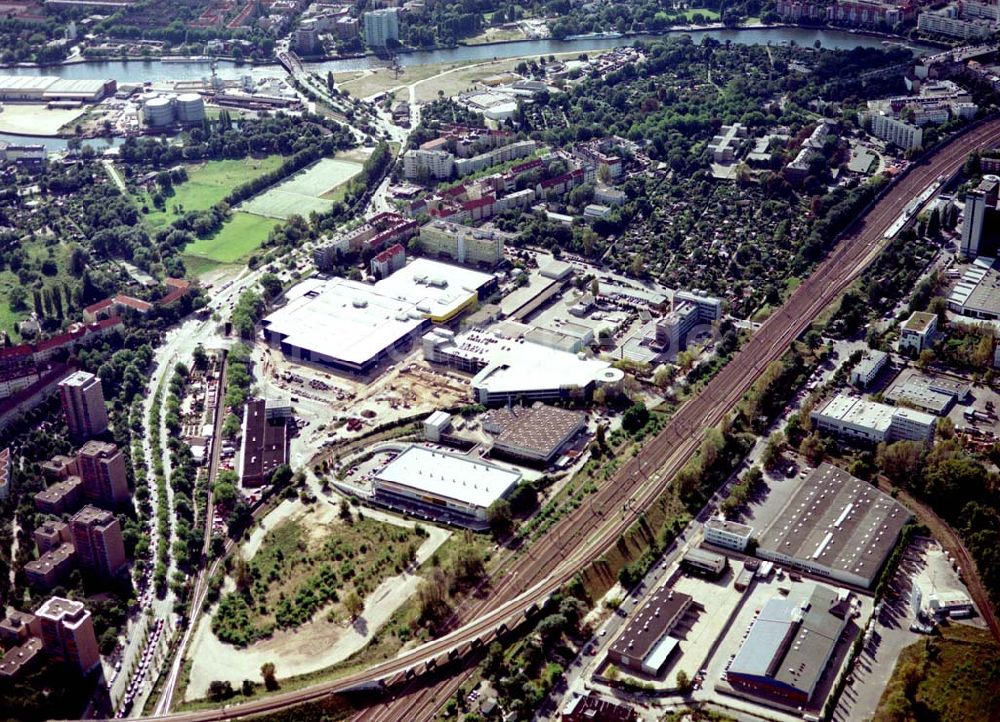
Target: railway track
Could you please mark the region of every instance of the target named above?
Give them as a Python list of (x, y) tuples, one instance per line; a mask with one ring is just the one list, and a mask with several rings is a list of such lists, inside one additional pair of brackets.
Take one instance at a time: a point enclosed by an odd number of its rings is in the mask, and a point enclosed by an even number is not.
[[(827, 257), (698, 395), (683, 405), (654, 439), (620, 468), (612, 480), (601, 486), (589, 501), (558, 522), (527, 554), (516, 559), (506, 574), (495, 581), (487, 594), (461, 608), (457, 623), (466, 623), (448, 634), (362, 672), (333, 681), (223, 709), (173, 714), (160, 718), (186, 722), (208, 722), (260, 714), (311, 701), (391, 677), (493, 633), (497, 626), (525, 609), (528, 605), (542, 601), (590, 562), (600, 557), (661, 493), (677, 471), (691, 458), (701, 442), (704, 429), (719, 424), (772, 361), (777, 360), (822, 310), (832, 303), (882, 250), (884, 233), (913, 198), (943, 175), (953, 173), (972, 149), (996, 146), (1000, 141), (1000, 119), (979, 125), (934, 152), (889, 189), (852, 227)], [(358, 720), (428, 720), (466, 677), (461, 674), (415, 691), (411, 685), (389, 704), (360, 713)], [(632, 499), (631, 510), (618, 516), (625, 499)]]

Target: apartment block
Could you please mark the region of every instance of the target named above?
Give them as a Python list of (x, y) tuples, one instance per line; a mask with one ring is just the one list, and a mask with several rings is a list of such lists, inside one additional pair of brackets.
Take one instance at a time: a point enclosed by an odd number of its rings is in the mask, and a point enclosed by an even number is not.
[(44, 490), (35, 494), (34, 498), (36, 509), (42, 512), (58, 516), (78, 508), (82, 495), (83, 481), (78, 476), (71, 476), (63, 480), (55, 483)]
[(83, 484), (83, 494), (86, 499), (109, 507), (117, 507), (127, 502), (130, 497), (124, 456), (115, 444), (101, 441), (91, 440), (82, 447), (77, 457), (77, 464)]
[(421, 227), (419, 235), (420, 248), (430, 256), (448, 258), (462, 264), (477, 266), (481, 265), (493, 268), (503, 260), (506, 241), (514, 238), (513, 234), (491, 229), (481, 229), (441, 220), (434, 220)]
[(59, 387), (62, 406), (70, 433), (75, 439), (87, 439), (105, 432), (108, 427), (108, 420), (101, 380), (89, 372), (77, 371), (59, 383)]
[(126, 563), (126, 557), (120, 524), (115, 516), (110, 512), (87, 505), (70, 518), (70, 528), (79, 561), (82, 568), (95, 574), (108, 578), (116, 576)]
[(91, 615), (81, 602), (52, 596), (34, 613), (40, 624), (41, 639), (44, 650), (54, 659), (76, 666), (82, 673), (86, 674), (96, 667), (100, 661), (98, 646)]

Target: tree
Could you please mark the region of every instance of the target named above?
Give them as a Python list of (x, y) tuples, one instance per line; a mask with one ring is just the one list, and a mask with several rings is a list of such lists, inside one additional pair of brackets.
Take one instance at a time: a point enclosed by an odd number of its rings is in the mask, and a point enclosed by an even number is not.
[(346, 609), (352, 620), (356, 619), (360, 616), (364, 609), (364, 602), (356, 591), (353, 588), (344, 598), (343, 602)]
[(500, 539), (505, 538), (510, 532), (513, 524), (511, 508), (507, 500), (500, 498), (493, 502), (487, 509), (487, 519), (491, 531), (495, 538)]
[(222, 701), (231, 698), (235, 693), (231, 683), (227, 681), (212, 680), (209, 685), (208, 696), (212, 701)]
[(261, 667), (261, 673), (265, 686), (268, 691), (273, 691), (279, 688), (276, 676), (276, 668), (274, 662), (266, 662)]
[(649, 421), (649, 414), (648, 410), (643, 402), (638, 402), (625, 411), (622, 420), (622, 428), (633, 434), (639, 431)]
[(595, 300), (600, 294), (600, 284), (599, 279), (595, 277), (591, 280), (590, 289), (590, 293), (594, 296)]
[(826, 450), (824, 442), (817, 432), (813, 432), (804, 438), (801, 443), (799, 449), (799, 453), (805, 457), (813, 466), (817, 466), (824, 458), (826, 454)]
[(925, 370), (935, 362), (936, 356), (932, 349), (926, 348), (921, 351), (918, 357), (917, 364), (921, 370)]
[(781, 461), (781, 450), (785, 442), (784, 436), (780, 431), (776, 431), (770, 435), (761, 457), (761, 462), (765, 468), (772, 469), (776, 467), (777, 463)]
[(688, 693), (691, 689), (691, 680), (685, 671), (682, 669), (676, 673), (676, 688), (683, 694)]
[(924, 445), (917, 441), (902, 440), (888, 445), (884, 443), (878, 445), (876, 453), (876, 463), (881, 472), (897, 484), (909, 484), (915, 479), (919, 478), (923, 465)]

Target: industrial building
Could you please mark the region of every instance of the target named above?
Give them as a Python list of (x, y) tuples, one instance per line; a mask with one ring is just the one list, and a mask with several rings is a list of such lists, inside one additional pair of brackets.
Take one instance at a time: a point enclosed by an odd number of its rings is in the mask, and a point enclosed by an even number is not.
[(437, 451), (417, 445), (409, 447), (374, 474), (372, 486), (375, 500), (390, 507), (427, 514), (440, 521), (479, 530), (487, 528), (487, 511), (491, 504), (509, 494), (521, 480), (520, 472), (454, 453)]
[(198, 93), (185, 93), (178, 95), (169, 95), (150, 98), (143, 103), (143, 119), (148, 126), (155, 128), (171, 126), (176, 123), (185, 124), (192, 124), (201, 123), (205, 117), (205, 110), (204, 99)]
[(290, 414), (289, 407), (264, 399), (251, 399), (245, 406), (243, 418), (239, 472), (240, 482), (245, 487), (253, 487), (269, 484), (275, 469), (289, 462), (289, 444), (288, 421)]
[(948, 413), (954, 403), (963, 401), (971, 392), (971, 385), (966, 381), (956, 378), (913, 372), (902, 376), (884, 395), (885, 399), (894, 403), (919, 409), (938, 416), (942, 416)]
[(483, 430), (495, 435), (492, 452), (534, 463), (548, 464), (554, 461), (565, 445), (586, 428), (586, 418), (583, 413), (549, 406), (537, 402), (529, 407), (514, 406), (490, 410), (482, 419)]
[(823, 463), (809, 475), (760, 537), (757, 552), (760, 558), (824, 576), (840, 582), (868, 588), (874, 583), (884, 563), (891, 553), (910, 514), (902, 505), (870, 484), (851, 475), (837, 467)]
[(434, 220), (420, 227), (419, 242), (421, 250), (428, 255), (446, 258), (462, 264), (494, 268), (503, 260), (505, 244), (515, 238), (513, 234), (493, 229), (481, 229), (441, 220)]
[(910, 350), (917, 354), (931, 346), (935, 337), (937, 328), (937, 318), (936, 314), (924, 312), (913, 312), (900, 328), (899, 350)]
[(728, 567), (728, 560), (725, 556), (700, 548), (691, 548), (681, 558), (681, 567), (689, 572), (714, 578), (720, 577)]
[(709, 519), (704, 526), (704, 541), (713, 545), (741, 552), (745, 552), (753, 535), (753, 527), (741, 523), (729, 521), (722, 517)]
[(472, 380), (473, 396), (482, 405), (493, 406), (539, 400), (587, 400), (599, 384), (618, 384), (625, 375), (605, 361), (584, 357), (521, 339), (510, 339), (494, 333), (479, 331), (470, 331), (457, 336), (445, 329), (436, 329), (422, 338), (424, 358), (428, 361), (475, 374)]
[(830, 661), (849, 620), (850, 601), (834, 590), (815, 585), (805, 599), (778, 597), (768, 600), (761, 609), (726, 674), (726, 681), (735, 689), (757, 696), (780, 700), (787, 704), (801, 705), (808, 703), (813, 696), (818, 684), (827, 672)]
[(876, 379), (878, 375), (888, 362), (888, 354), (882, 351), (873, 349), (866, 350), (860, 361), (856, 364), (851, 373), (851, 384), (859, 388), (865, 389)]
[(680, 640), (670, 634), (682, 619), (692, 604), (692, 596), (660, 586), (638, 610), (608, 651), (608, 659), (623, 668), (653, 676), (660, 674), (673, 651), (677, 650)]
[(948, 298), (948, 309), (957, 314), (977, 319), (992, 320), (1000, 319), (1000, 274), (996, 267), (996, 259), (992, 257), (979, 256), (963, 274)]
[(108, 428), (108, 419), (103, 391), (100, 379), (90, 373), (83, 371), (76, 371), (58, 384), (62, 407), (71, 437), (78, 439), (87, 439), (105, 432)]
[(451, 414), (441, 410), (436, 410), (423, 421), (424, 439), (435, 443), (440, 442), (441, 438), (451, 426), (452, 420)]
[(117, 88), (116, 81), (112, 79), (108, 80), (64, 79), (54, 76), (16, 75), (18, 76), (0, 75), (0, 101), (9, 102), (25, 102), (44, 103), (64, 101), (86, 103), (95, 103), (115, 93)]
[(938, 420), (933, 415), (907, 408), (896, 407), (838, 393), (822, 407), (811, 412), (810, 417), (817, 427), (822, 431), (855, 441), (871, 444), (901, 440), (931, 441)]
[(476, 306), (481, 298), (493, 292), (497, 280), (490, 275), (425, 259), (416, 259), (403, 268), (372, 285), (340, 278), (306, 280), (288, 291), (286, 304), (266, 317), (261, 323), (265, 339), (291, 358), (314, 363), (344, 372), (360, 374), (368, 373), (392, 353), (409, 349), (413, 341), (433, 324), (450, 321)]

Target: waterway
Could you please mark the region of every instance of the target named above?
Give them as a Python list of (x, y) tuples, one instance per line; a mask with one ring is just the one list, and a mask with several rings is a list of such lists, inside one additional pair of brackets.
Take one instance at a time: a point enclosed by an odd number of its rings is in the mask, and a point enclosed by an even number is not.
[[(23, 75), (54, 75), (68, 79), (114, 79), (119, 83), (164, 82), (182, 80), (196, 80), (210, 76), (211, 68), (208, 62), (181, 62), (163, 63), (156, 60), (94, 61), (41, 68), (27, 67), (0, 69), (0, 74)], [(625, 38), (586, 38), (570, 41), (547, 39), (467, 46), (399, 54), (401, 66), (424, 65), (468, 61), (487, 61), (492, 59), (599, 50), (627, 45), (644, 36)], [(836, 30), (783, 27), (768, 28), (720, 29), (686, 31), (697, 44), (705, 37), (742, 44), (776, 44), (794, 42), (800, 46), (813, 47), (817, 40), (826, 49), (850, 49), (856, 47), (884, 47), (882, 38)], [(385, 66), (385, 62), (373, 55), (306, 64), (307, 68), (323, 73), (353, 71)], [(245, 75), (260, 77), (281, 75), (284, 71), (277, 65), (263, 66), (237, 65), (228, 61), (219, 61), (216, 74), (225, 79), (237, 79)], [(931, 47), (908, 44), (920, 53), (934, 51)]]

